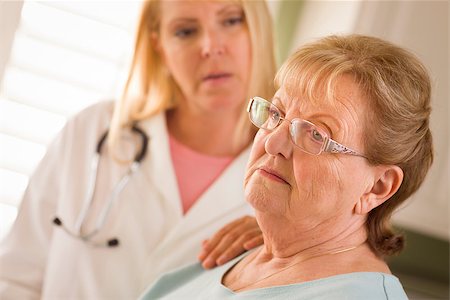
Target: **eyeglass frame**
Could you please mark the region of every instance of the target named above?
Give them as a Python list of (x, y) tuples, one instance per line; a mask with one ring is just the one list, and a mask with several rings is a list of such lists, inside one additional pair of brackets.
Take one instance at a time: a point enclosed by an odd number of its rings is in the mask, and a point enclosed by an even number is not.
[[(250, 99), (246, 110), (248, 112), (251, 123), (255, 125), (257, 128), (269, 131), (275, 130), (283, 121), (287, 121), (290, 123), (289, 130), (291, 142), (301, 150), (306, 153), (313, 155), (319, 155), (324, 152), (330, 153), (341, 154), (345, 154), (362, 157), (368, 159), (366, 156), (330, 138), (326, 132), (322, 128), (307, 120), (300, 118), (295, 118), (291, 120), (288, 119), (283, 116), (284, 114), (281, 109), (271, 102), (261, 97), (255, 96)], [(305, 122), (313, 126), (318, 129), (318, 132), (322, 135), (323, 139), (322, 146), (319, 152), (317, 153), (310, 152), (298, 145), (295, 141), (293, 131), (291, 126), (295, 126), (293, 122), (297, 120), (304, 123)], [(273, 129), (264, 128), (256, 124), (252, 119), (250, 110), (254, 101), (260, 101), (254, 98), (262, 99), (261, 100), (275, 107), (279, 113), (279, 119)]]

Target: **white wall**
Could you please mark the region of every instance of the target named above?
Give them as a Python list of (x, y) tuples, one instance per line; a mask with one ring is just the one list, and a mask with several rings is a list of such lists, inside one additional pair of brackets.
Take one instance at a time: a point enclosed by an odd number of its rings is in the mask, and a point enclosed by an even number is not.
[(361, 2), (357, 1), (305, 1), (305, 2), (300, 13), (295, 35), (293, 39), (291, 52), (304, 43), (312, 41), (326, 35), (335, 34), (343, 34), (353, 32), (360, 8)]
[(20, 18), (19, 18), (23, 3), (22, 1), (8, 1), (4, 2), (0, 2), (0, 67), (0, 84), (10, 53), (14, 37), (15, 31), (19, 23)]
[(362, 33), (371, 33), (387, 39), (403, 46), (418, 55), (430, 71), (433, 86), (431, 127), (434, 139), (435, 155), (435, 161), (422, 187), (412, 198), (408, 205), (398, 213), (395, 219), (399, 224), (418, 231), (434, 235), (449, 240), (449, 195), (448, 191), (449, 181), (449, 124), (448, 120), (449, 112), (449, 78), (448, 74), (449, 62), (448, 1), (391, 1), (387, 2), (375, 1), (369, 1), (362, 4), (359, 18), (355, 27), (356, 31)]
[(448, 74), (449, 62), (448, 1), (306, 1), (300, 14), (298, 24), (293, 42), (293, 49), (304, 43), (324, 35), (337, 33), (358, 33), (372, 35), (380, 37), (405, 47), (419, 56), (429, 70), (433, 81), (433, 89), (431, 127), (434, 139), (435, 153), (435, 161), (422, 187), (410, 200), (407, 206), (400, 210), (394, 219), (397, 224), (430, 235), (448, 240), (449, 236), (449, 160), (450, 154), (448, 142), (449, 138), (448, 108), (449, 96), (449, 79)]

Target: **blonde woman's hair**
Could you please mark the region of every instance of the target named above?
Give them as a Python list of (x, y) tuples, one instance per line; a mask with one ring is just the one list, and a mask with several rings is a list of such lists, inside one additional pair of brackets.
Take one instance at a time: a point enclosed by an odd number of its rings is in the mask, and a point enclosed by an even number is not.
[[(116, 103), (111, 124), (109, 143), (110, 147), (114, 147), (117, 142), (121, 129), (141, 120), (148, 118), (163, 111), (176, 107), (175, 94), (181, 91), (168, 72), (160, 56), (152, 45), (152, 34), (159, 32), (160, 16), (160, 2), (165, 0), (149, 0), (144, 2), (141, 12), (140, 20), (138, 24), (134, 53), (129, 73), (121, 99)], [(235, 2), (242, 5), (251, 42), (252, 56), (250, 81), (247, 95), (247, 99), (255, 95), (271, 98), (274, 92), (273, 80), (276, 69), (274, 55), (271, 17), (265, 1), (240, 0)], [(245, 110), (246, 99), (242, 99), (242, 116), (237, 127), (236, 135), (233, 139), (236, 148), (241, 149), (249, 144), (257, 130), (249, 122)]]
[(425, 67), (412, 53), (379, 38), (359, 35), (330, 36), (302, 47), (289, 58), (281, 68), (276, 77), (276, 85), (284, 87), (290, 95), (301, 95), (312, 101), (324, 101), (324, 94), (326, 101), (333, 101), (336, 81), (344, 75), (350, 75), (358, 85), (366, 100), (367, 114), (364, 118), (364, 147), (363, 152), (372, 165), (397, 165), (403, 170), (404, 178), (399, 190), (389, 199), (369, 213), (367, 221), (368, 238), (371, 246), (378, 255), (391, 255), (400, 252), (404, 246), (403, 235), (394, 233), (391, 227), (390, 218), (395, 209), (420, 187), (433, 161), (432, 135), (429, 128), (431, 88), (430, 78)]

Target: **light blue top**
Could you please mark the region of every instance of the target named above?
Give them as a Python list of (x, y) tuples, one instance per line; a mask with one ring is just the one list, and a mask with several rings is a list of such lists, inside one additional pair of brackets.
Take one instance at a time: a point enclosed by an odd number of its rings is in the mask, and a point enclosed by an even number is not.
[(235, 264), (247, 254), (244, 254), (224, 265), (211, 270), (204, 270), (199, 263), (194, 264), (164, 275), (143, 294), (142, 299), (249, 299), (303, 299), (308, 300), (331, 299), (335, 300), (342, 299), (350, 300), (355, 299), (373, 300), (390, 299), (408, 299), (398, 278), (390, 274), (374, 272), (358, 272), (338, 275), (311, 281), (274, 287), (262, 288), (236, 293), (221, 284), (223, 275)]

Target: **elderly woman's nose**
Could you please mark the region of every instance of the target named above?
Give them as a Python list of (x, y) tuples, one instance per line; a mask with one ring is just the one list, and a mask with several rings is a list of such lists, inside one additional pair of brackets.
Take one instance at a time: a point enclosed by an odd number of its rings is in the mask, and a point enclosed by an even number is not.
[(218, 32), (211, 30), (206, 30), (203, 34), (201, 40), (201, 51), (202, 57), (220, 56), (220, 55), (224, 54), (225, 50), (225, 47), (224, 42), (221, 36)]
[(281, 124), (266, 136), (265, 145), (264, 143), (266, 152), (270, 155), (276, 156), (280, 155), (287, 159), (291, 158), (293, 150), (289, 132), (289, 122), (284, 122)]

